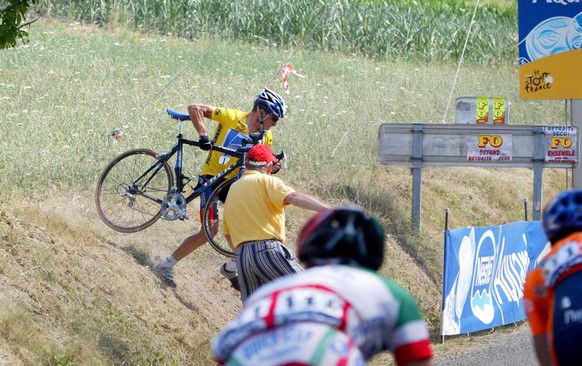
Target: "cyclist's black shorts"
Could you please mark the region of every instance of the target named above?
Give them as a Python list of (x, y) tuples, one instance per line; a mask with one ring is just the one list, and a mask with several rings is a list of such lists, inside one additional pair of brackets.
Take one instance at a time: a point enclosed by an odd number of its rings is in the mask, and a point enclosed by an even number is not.
[[(212, 193), (212, 189), (210, 188), (204, 191), (200, 196), (200, 218), (202, 219), (204, 209), (209, 198)], [(230, 184), (223, 188), (219, 194), (219, 200), (224, 203), (227, 195), (230, 188)], [(198, 183), (195, 189), (196, 189), (209, 179), (214, 176), (208, 175), (203, 175), (199, 176)], [(210, 216), (212, 218), (218, 218), (218, 213), (216, 209), (213, 209)], [(217, 186), (227, 179), (221, 177), (216, 185)]]

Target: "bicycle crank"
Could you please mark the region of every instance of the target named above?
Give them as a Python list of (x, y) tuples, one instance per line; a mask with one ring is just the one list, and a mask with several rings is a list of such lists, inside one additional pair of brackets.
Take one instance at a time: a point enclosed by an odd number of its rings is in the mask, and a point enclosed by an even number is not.
[(186, 207), (187, 203), (185, 197), (180, 193), (175, 192), (167, 194), (164, 198), (161, 205), (161, 209), (162, 217), (167, 220), (172, 221), (179, 219), (181, 220), (188, 219), (188, 216), (186, 212)]

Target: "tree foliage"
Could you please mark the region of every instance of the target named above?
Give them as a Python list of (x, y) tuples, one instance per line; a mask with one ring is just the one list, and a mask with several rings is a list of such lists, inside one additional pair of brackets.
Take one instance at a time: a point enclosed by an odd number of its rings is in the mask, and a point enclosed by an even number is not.
[(21, 39), (23, 42), (27, 42), (29, 33), (22, 29), (31, 22), (26, 22), (26, 14), (30, 6), (34, 4), (38, 4), (38, 0), (0, 0), (0, 49), (3, 49), (16, 46), (17, 39)]

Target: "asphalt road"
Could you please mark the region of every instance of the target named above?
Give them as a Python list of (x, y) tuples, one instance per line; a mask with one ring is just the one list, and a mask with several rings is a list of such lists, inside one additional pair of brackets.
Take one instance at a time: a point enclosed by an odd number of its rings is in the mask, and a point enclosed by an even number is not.
[(443, 360), (435, 361), (435, 366), (478, 366), (482, 365), (487, 366), (531, 366), (538, 365), (532, 343), (530, 331), (527, 324), (523, 324), (514, 331), (498, 335), (492, 335), (488, 341), (479, 346), (473, 347), (462, 353), (454, 357)]

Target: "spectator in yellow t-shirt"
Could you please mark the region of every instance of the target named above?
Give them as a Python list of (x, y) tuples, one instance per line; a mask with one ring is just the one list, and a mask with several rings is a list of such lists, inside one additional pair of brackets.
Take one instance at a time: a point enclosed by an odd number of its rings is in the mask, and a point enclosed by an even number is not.
[(284, 207), (290, 204), (305, 209), (318, 212), (331, 207), (309, 195), (295, 191), (280, 179), (271, 175), (273, 167), (277, 160), (269, 146), (262, 144), (252, 146), (247, 155), (246, 170), (240, 179), (231, 185), (224, 207), (223, 228), (225, 236), (236, 253), (236, 262), (238, 273), (238, 281), (243, 301), (260, 286), (279, 277), (304, 270), (291, 252), (283, 244), (285, 240), (285, 216)]

